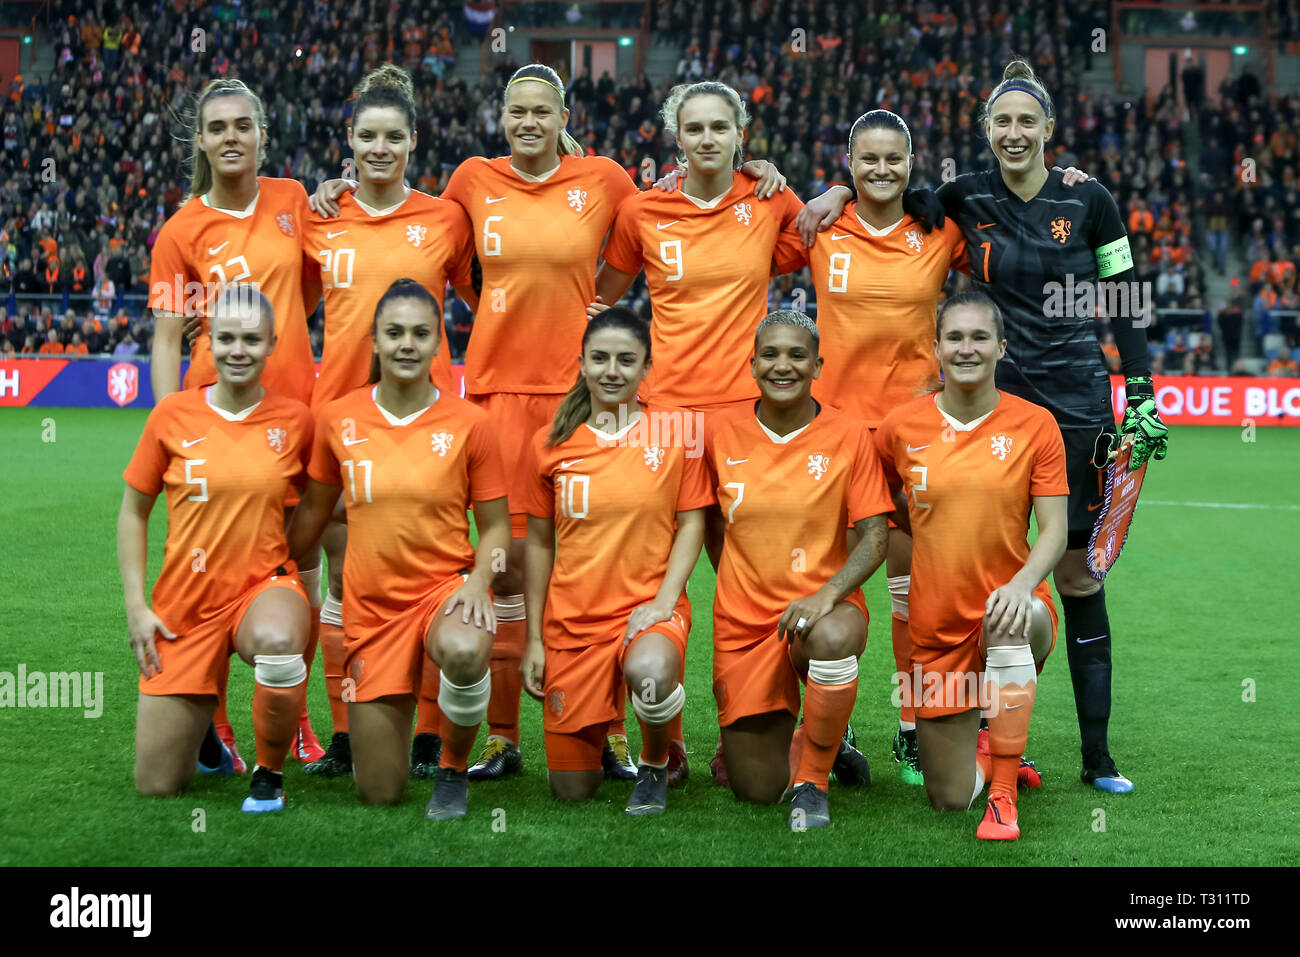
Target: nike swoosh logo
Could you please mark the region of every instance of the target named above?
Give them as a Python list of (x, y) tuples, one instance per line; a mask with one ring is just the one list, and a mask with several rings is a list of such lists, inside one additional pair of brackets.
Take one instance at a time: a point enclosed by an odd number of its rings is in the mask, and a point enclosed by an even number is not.
[(503, 201), (508, 197), (504, 197), (494, 198), (489, 196), (485, 198), (485, 203), (489, 205)]
[(926, 449), (930, 447), (929, 444), (917, 447), (914, 447), (909, 444), (907, 447), (907, 451), (910, 455)]
[(746, 457), (746, 459), (734, 460), (728, 457), (726, 460), (727, 465), (732, 466), (742, 464), (749, 461)]
[(206, 436), (200, 438), (192, 440), (182, 440), (182, 447), (188, 448), (189, 447), (205, 440)]
[(981, 230), (992, 227), (998, 224), (995, 223), (981, 224), (977, 222), (977, 229)]
[(661, 230), (673, 225), (679, 222), (679, 220), (675, 220), (667, 223), (657, 222), (657, 228)]
[(368, 438), (356, 439), (351, 440), (344, 438), (342, 441), (344, 446), (348, 447), (368, 441)]
[(230, 243), (227, 241), (214, 248), (208, 248), (208, 255), (216, 255)]
[(327, 239), (332, 239), (345, 234), (349, 230), (341, 230), (343, 231), (331, 232), (327, 232)]
[(1093, 642), (1102, 639), (1106, 637), (1105, 634), (1086, 639), (1082, 638), (1077, 638), (1075, 642), (1080, 644)]
[(1102, 503), (1100, 502), (1094, 505), (1088, 505), (1087, 508), (1088, 511), (1094, 511), (1101, 507)]
[(851, 237), (853, 234), (836, 234), (832, 233), (831, 240), (836, 241)]
[(561, 469), (566, 469), (571, 467), (584, 460), (582, 457), (578, 459), (561, 461), (560, 466)]
[(1010, 704), (1006, 705), (1005, 710), (1009, 711), (1010, 710), (1014, 710), (1023, 707), (1023, 703), (1021, 704), (1016, 704), (1014, 705)]

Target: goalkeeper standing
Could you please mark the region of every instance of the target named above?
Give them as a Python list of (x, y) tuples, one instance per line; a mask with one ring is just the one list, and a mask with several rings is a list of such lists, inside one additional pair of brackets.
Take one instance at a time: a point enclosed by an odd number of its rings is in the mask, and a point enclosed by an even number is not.
[[(998, 169), (962, 175), (938, 189), (947, 214), (957, 221), (967, 242), (971, 276), (998, 305), (1006, 321), (1007, 352), (997, 369), (996, 387), (1051, 410), (1064, 436), (1069, 489), (1067, 550), (1053, 572), (1065, 615), (1067, 650), (1081, 734), (1082, 780), (1103, 792), (1128, 793), (1134, 784), (1120, 773), (1108, 752), (1107, 733), (1111, 708), (1111, 633), (1103, 587), (1086, 569), (1087, 546), (1103, 500), (1107, 457), (1117, 441), (1108, 375), (1090, 309), (1077, 310), (1073, 301), (1088, 284), (1111, 283), (1134, 292), (1137, 287), (1125, 228), (1113, 197), (1095, 180), (1067, 189), (1060, 172), (1047, 170), (1043, 151), (1056, 126), (1051, 98), (1025, 61), (1013, 60), (982, 111), (981, 124), (999, 165)], [(1110, 316), (1127, 384), (1128, 406), (1119, 430), (1135, 439), (1131, 467), (1166, 456), (1168, 430), (1156, 411), (1143, 320), (1138, 313), (1139, 296), (1129, 294), (1127, 315)], [(837, 214), (849, 192), (839, 188), (808, 204), (811, 213)]]

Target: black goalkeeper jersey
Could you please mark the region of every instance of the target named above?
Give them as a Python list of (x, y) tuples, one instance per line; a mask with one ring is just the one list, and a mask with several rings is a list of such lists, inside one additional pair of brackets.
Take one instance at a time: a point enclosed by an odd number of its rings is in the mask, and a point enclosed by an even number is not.
[[(1095, 428), (1114, 421), (1107, 370), (1090, 311), (1075, 309), (1083, 284), (1112, 283), (1130, 283), (1133, 277), (1125, 230), (1115, 201), (1099, 182), (1086, 182), (1064, 187), (1061, 173), (1052, 170), (1040, 192), (1027, 203), (1007, 188), (998, 169), (962, 175), (938, 189), (947, 214), (956, 219), (967, 242), (971, 276), (1004, 312), (1008, 353), (996, 368), (997, 387), (1049, 409), (1061, 428)], [(1099, 258), (1107, 275), (1099, 276)]]

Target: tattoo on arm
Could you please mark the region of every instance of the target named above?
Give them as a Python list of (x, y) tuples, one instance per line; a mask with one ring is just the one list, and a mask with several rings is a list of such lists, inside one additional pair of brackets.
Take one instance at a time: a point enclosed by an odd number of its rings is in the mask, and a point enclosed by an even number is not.
[(860, 534), (860, 539), (841, 570), (827, 583), (841, 595), (847, 595), (861, 586), (872, 575), (885, 559), (888, 539), (886, 516), (877, 514), (855, 525)]

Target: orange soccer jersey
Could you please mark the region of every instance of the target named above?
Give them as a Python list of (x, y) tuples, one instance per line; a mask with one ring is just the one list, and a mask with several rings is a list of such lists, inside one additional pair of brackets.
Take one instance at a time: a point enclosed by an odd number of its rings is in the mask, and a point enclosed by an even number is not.
[(469, 222), (461, 206), (413, 191), (398, 208), (384, 215), (371, 215), (349, 191), (340, 198), (340, 217), (326, 220), (310, 214), (302, 226), (302, 250), (319, 265), (325, 308), (324, 343), (320, 373), (311, 400), (315, 410), (368, 382), (372, 359), (371, 334), (376, 304), (394, 280), (406, 277), (420, 282), (438, 302), (439, 351), (431, 370), (432, 380), (442, 392), (453, 393), (449, 346), (443, 330), (442, 307), (446, 285), (469, 285), (473, 248)]
[(291, 484), (302, 486), (312, 446), (313, 424), (309, 410), (301, 402), (268, 392), (258, 404), (236, 416), (211, 407), (207, 388), (170, 393), (152, 410), (124, 477), (128, 485), (147, 495), (167, 491), (168, 530), (162, 569), (153, 591), (153, 609), (178, 635), (203, 622), (289, 561), (284, 528), (284, 502)]
[(475, 566), (475, 551), (470, 543), (467, 508), (472, 500), (486, 501), (506, 496), (506, 486), (498, 447), (484, 413), (459, 397), (443, 393), (425, 411), (397, 420), (375, 402), (376, 385), (356, 390), (320, 409), (309, 475), (321, 484), (342, 485), (349, 527), (348, 552), (344, 568), (344, 617), (349, 636), (378, 627), (426, 596), (432, 586)]
[[(755, 645), (774, 633), (779, 619), (793, 600), (813, 594), (840, 570), (848, 556), (845, 528), (861, 520), (893, 511), (889, 493), (868, 429), (863, 422), (825, 406), (808, 426), (791, 437), (775, 440), (749, 405), (722, 412), (709, 420), (706, 449), (720, 507), (726, 519), (724, 546), (717, 574), (714, 614), (714, 642), (717, 652), (737, 651)], [(866, 613), (861, 591), (856, 591), (847, 599)]]
[(539, 430), (530, 442), (521, 465), (521, 496), (529, 514), (555, 520), (558, 549), (547, 598), (544, 634), (548, 648), (578, 648), (620, 637), (631, 611), (654, 598), (664, 578), (674, 538), (676, 513), (705, 507), (715, 501), (701, 447), (689, 447), (690, 412), (644, 406), (642, 417), (615, 433), (603, 433), (582, 423), (569, 439), (552, 448), (545, 445), (550, 427)]
[(564, 157), (555, 171), (543, 179), (527, 179), (512, 168), (509, 157), (467, 159), (455, 170), (442, 196), (463, 206), (472, 221), (476, 251), (483, 271), (480, 302), (466, 355), (466, 392), (472, 395), (495, 393), (561, 394), (572, 386), (589, 304), (595, 298), (595, 272), (601, 248), (620, 203), (638, 190), (626, 172), (608, 157)]
[[(920, 650), (957, 646), (979, 634), (989, 594), (1007, 583), (1022, 568), (1031, 550), (1026, 537), (1033, 496), (1068, 495), (1063, 437), (1053, 417), (1046, 409), (1001, 391), (999, 404), (984, 419), (964, 425), (948, 418), (937, 406), (935, 394), (918, 398), (888, 414), (874, 436), (887, 477), (906, 491), (913, 539), (908, 622), (913, 645)], [(1045, 581), (1033, 591), (1050, 609), (1052, 602), (1050, 589)]]
[(849, 205), (830, 230), (819, 233), (815, 244), (808, 252), (816, 294), (821, 354), (826, 359), (819, 379), (813, 383), (813, 396), (876, 427), (891, 409), (914, 398), (939, 381), (939, 365), (934, 353), (936, 308), (949, 269), (968, 271), (965, 241), (957, 224), (949, 218), (943, 228), (926, 233), (910, 215), (885, 236), (874, 235)]
[(731, 191), (705, 208), (680, 190), (670, 193), (652, 189), (632, 198), (621, 208), (603, 258), (614, 268), (634, 275), (644, 267), (653, 309), (651, 329), (653, 365), (646, 381), (645, 395), (658, 403), (691, 408), (727, 403), (757, 397), (758, 391), (749, 369), (755, 329), (767, 312), (769, 282), (773, 271), (788, 272), (803, 264), (802, 248), (794, 223), (802, 204), (789, 189), (763, 202), (754, 198), (755, 179), (736, 174)]
[[(165, 223), (155, 242), (151, 259), (149, 308), (167, 313), (206, 315), (211, 291), (226, 283), (256, 283), (275, 311), (276, 348), (267, 363), (262, 380), (267, 389), (307, 403), (310, 399), (315, 373), (306, 320), (308, 309), (314, 310), (320, 292), (315, 268), (306, 266), (300, 246), (301, 232), (310, 214), (304, 187), (294, 180), (258, 177), (259, 193), (249, 209), (238, 213), (209, 207), (204, 196), (189, 200)], [(216, 378), (205, 317), (201, 336), (192, 344), (190, 365), (182, 385), (186, 388), (214, 383)]]

